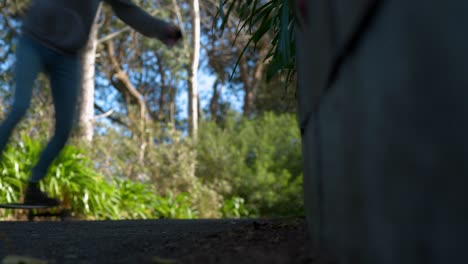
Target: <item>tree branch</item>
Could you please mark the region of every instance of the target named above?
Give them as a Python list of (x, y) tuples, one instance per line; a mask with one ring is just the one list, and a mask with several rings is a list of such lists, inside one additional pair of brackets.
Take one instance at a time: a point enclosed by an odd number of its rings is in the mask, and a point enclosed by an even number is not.
[[(122, 120), (120, 118), (111, 116), (112, 113), (105, 117), (107, 118), (113, 122), (128, 128), (129, 126)], [(105, 113), (104, 109), (99, 106), (100, 105), (94, 104), (94, 107), (99, 111), (103, 113)], [(106, 112), (112, 111), (114, 110), (112, 109)], [(95, 117), (96, 119), (97, 117), (98, 119), (99, 115)]]
[(94, 117), (95, 120), (109, 117), (111, 115), (115, 112), (114, 109), (111, 109), (106, 112), (102, 114), (100, 114)]

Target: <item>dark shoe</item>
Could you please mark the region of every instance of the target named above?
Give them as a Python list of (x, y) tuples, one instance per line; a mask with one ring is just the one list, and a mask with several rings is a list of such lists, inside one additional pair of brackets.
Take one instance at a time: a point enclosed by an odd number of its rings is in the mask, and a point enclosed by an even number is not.
[(58, 206), (60, 203), (58, 199), (50, 198), (47, 194), (43, 192), (39, 189), (38, 184), (35, 184), (29, 183), (25, 194), (24, 203), (24, 204), (31, 205), (37, 205), (54, 206)]

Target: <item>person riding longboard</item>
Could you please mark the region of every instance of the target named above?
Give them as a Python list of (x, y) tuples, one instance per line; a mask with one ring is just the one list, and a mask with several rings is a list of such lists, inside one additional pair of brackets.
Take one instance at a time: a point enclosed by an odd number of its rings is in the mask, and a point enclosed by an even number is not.
[[(39, 189), (38, 182), (44, 178), (50, 165), (66, 144), (73, 126), (80, 87), (81, 74), (80, 53), (85, 46), (101, 0), (33, 0), (25, 17), (22, 26), (22, 33), (19, 39), (16, 55), (14, 101), (11, 111), (0, 126), (0, 154), (4, 149), (14, 128), (25, 114), (30, 105), (33, 85), (39, 71), (47, 74), (50, 80), (55, 111), (55, 130), (53, 136), (41, 154), (38, 162), (34, 167), (30, 176), (24, 197), (24, 203), (30, 205), (37, 205), (56, 206), (60, 203), (58, 199), (51, 198)], [(145, 36), (158, 39), (170, 47), (176, 44), (182, 37), (180, 29), (174, 25), (153, 17), (129, 0), (102, 0), (110, 5), (117, 16), (128, 25)]]

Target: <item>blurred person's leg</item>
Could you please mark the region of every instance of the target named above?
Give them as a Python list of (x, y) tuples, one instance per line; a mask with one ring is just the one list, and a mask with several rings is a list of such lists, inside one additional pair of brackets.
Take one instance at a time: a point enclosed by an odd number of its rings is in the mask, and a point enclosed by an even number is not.
[(46, 70), (50, 77), (51, 86), (55, 112), (55, 129), (54, 134), (47, 146), (41, 154), (39, 161), (33, 169), (30, 183), (36, 183), (45, 177), (48, 169), (53, 161), (64, 147), (71, 133), (75, 119), (77, 103), (81, 80), (81, 68), (80, 59), (78, 54), (72, 55), (57, 53), (53, 51), (49, 51), (46, 64)]
[(7, 117), (0, 126), (0, 153), (4, 150), (15, 127), (26, 113), (31, 101), (33, 87), (35, 80), (38, 74), (42, 69), (43, 66), (40, 54), (35, 43), (26, 37), (22, 36), (19, 40), (16, 52), (16, 62), (14, 74), (14, 80), (15, 84), (14, 91), (14, 101), (11, 110)]

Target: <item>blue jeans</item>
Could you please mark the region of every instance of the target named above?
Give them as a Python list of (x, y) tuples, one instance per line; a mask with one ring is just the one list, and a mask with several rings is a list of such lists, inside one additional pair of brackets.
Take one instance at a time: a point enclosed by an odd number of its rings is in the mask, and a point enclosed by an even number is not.
[(26, 113), (30, 106), (33, 87), (35, 81), (38, 73), (43, 72), (49, 76), (51, 87), (55, 111), (55, 129), (54, 134), (47, 146), (41, 154), (38, 162), (34, 167), (29, 181), (35, 183), (44, 178), (50, 165), (64, 147), (70, 135), (73, 126), (77, 102), (80, 86), (81, 70), (80, 59), (78, 54), (71, 55), (58, 52), (43, 45), (37, 41), (26, 36), (21, 36), (18, 43), (16, 57), (14, 102), (11, 111), (4, 122), (0, 126), (0, 153), (3, 151), (14, 128)]

